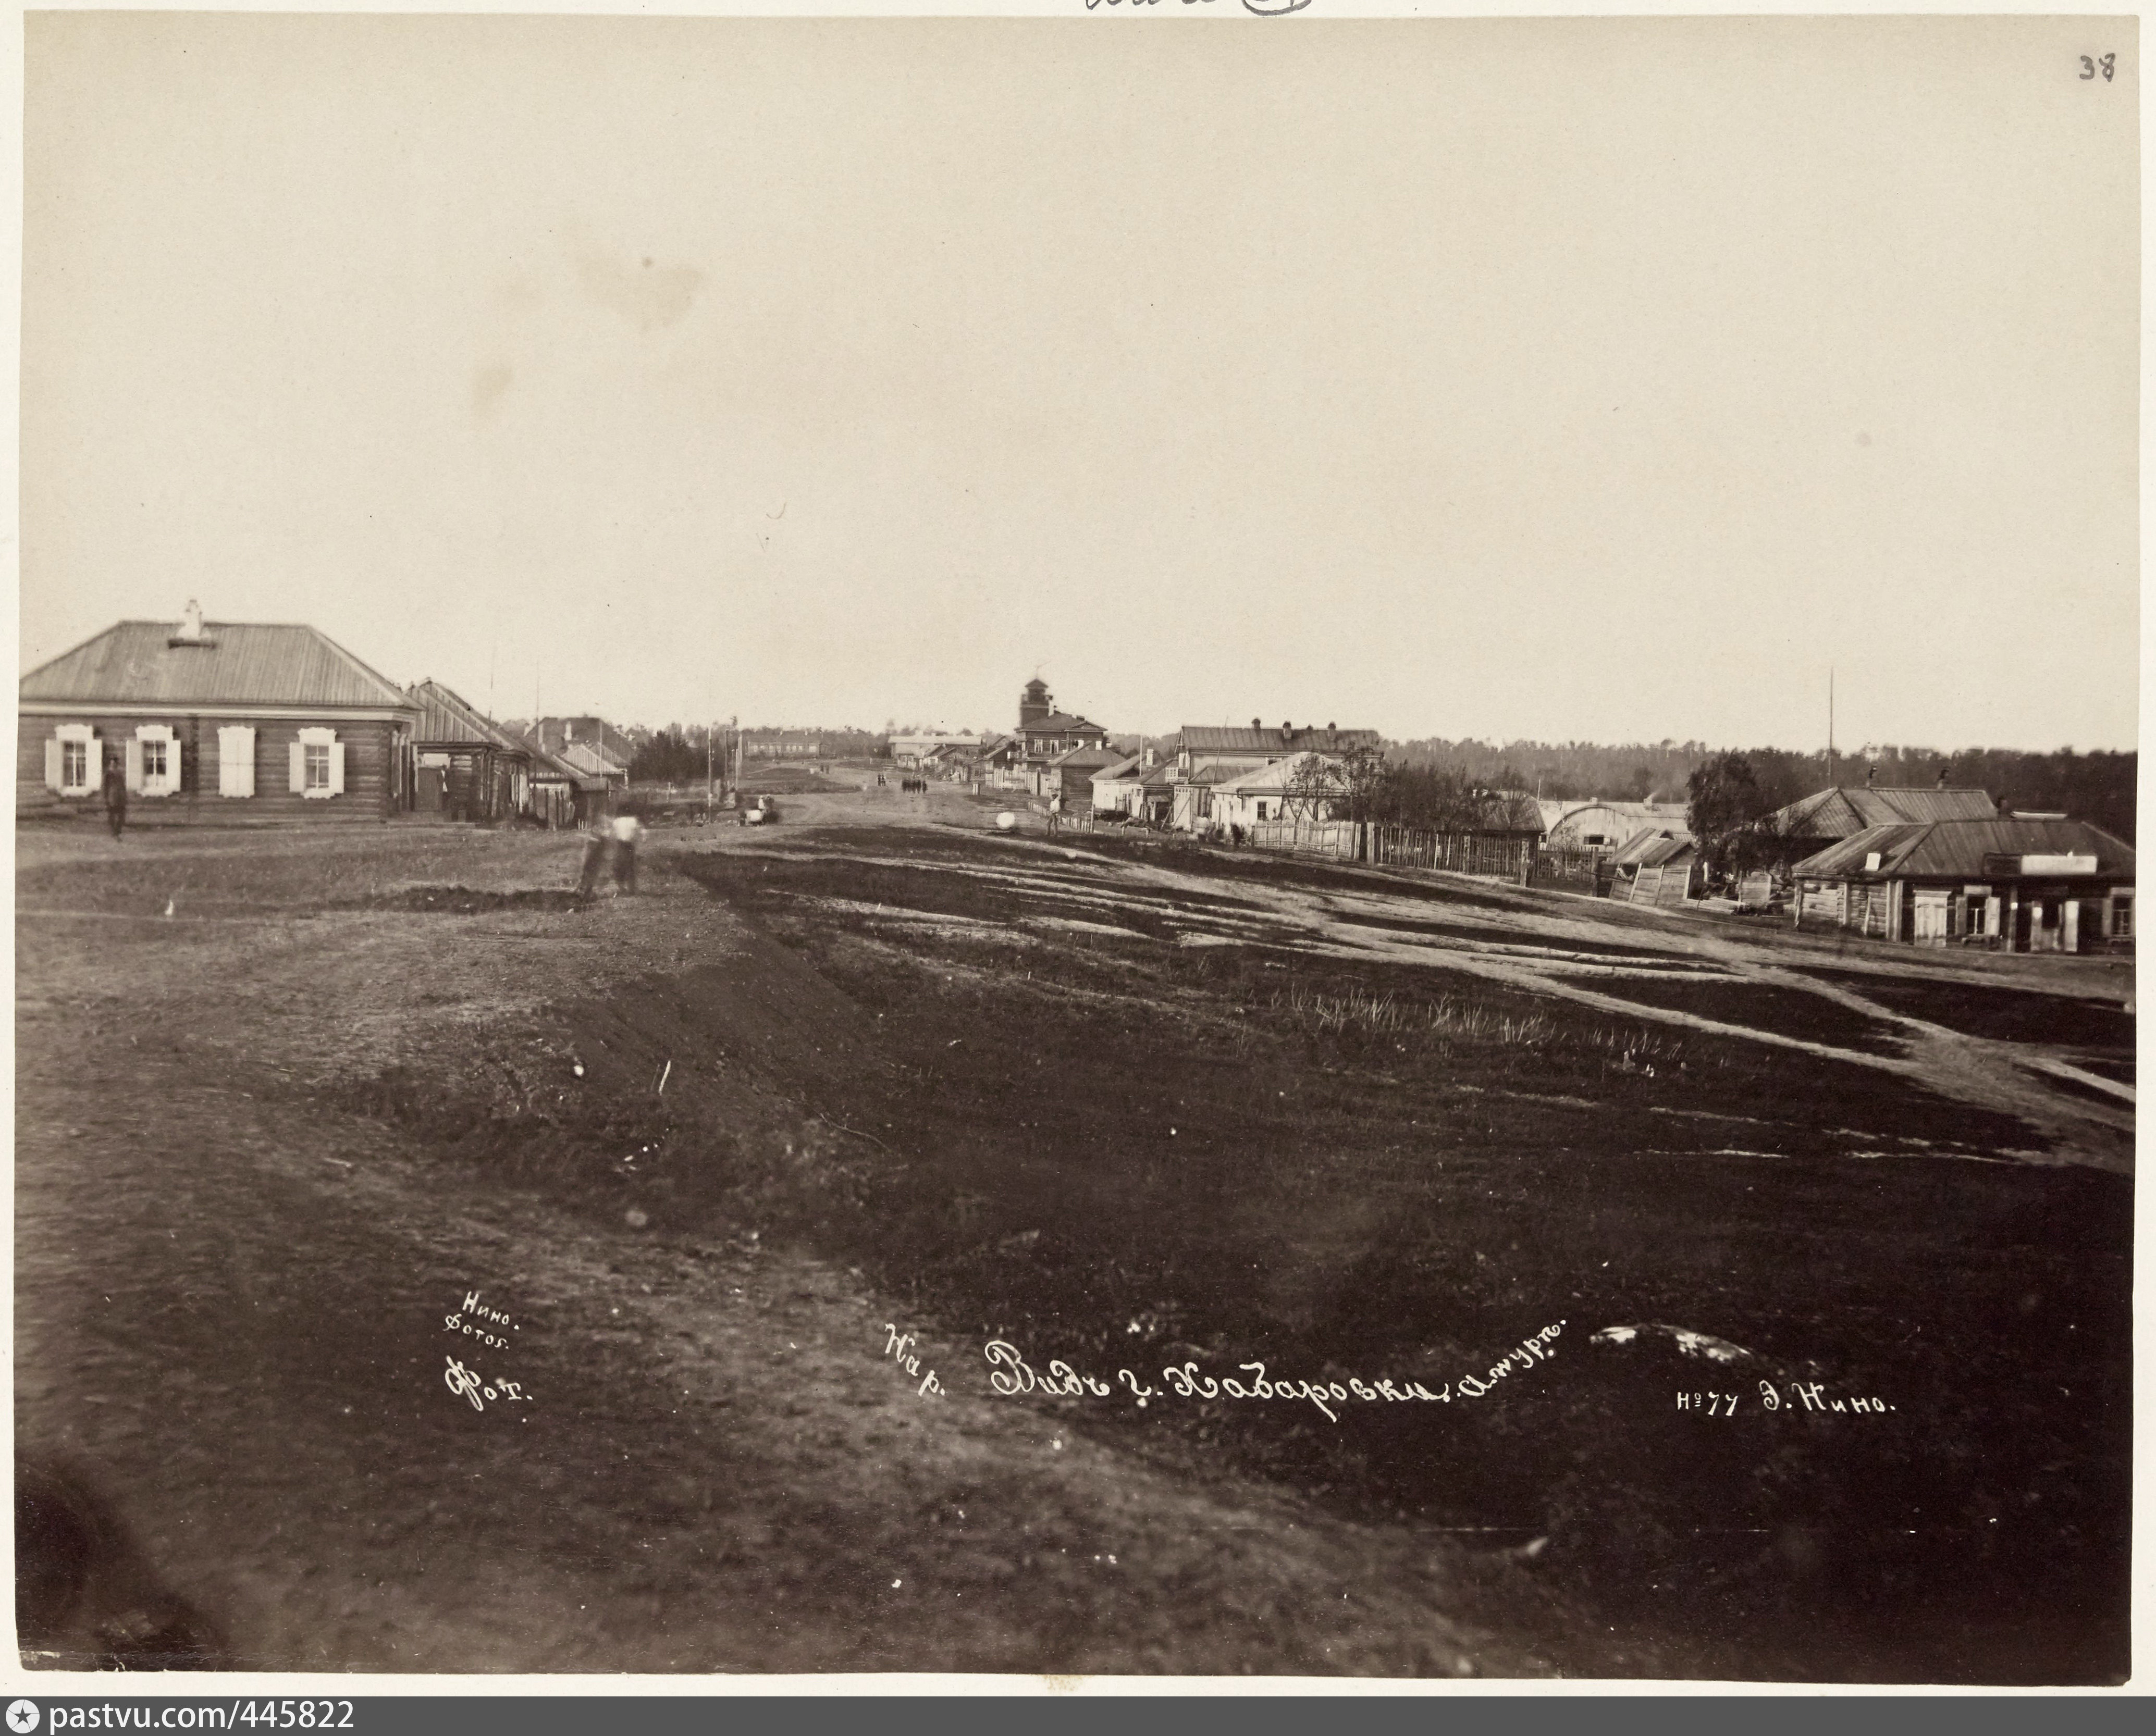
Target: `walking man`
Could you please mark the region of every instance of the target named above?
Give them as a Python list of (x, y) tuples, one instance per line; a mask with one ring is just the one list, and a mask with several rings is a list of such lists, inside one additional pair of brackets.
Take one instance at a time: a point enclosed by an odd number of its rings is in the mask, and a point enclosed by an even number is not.
[(1051, 797), (1049, 807), (1047, 830), (1051, 835), (1060, 832), (1063, 807), (1063, 796), (1059, 792)]
[(124, 762), (115, 755), (106, 760), (102, 783), (102, 791), (112, 836), (116, 839), (121, 837), (126, 822), (128, 795)]

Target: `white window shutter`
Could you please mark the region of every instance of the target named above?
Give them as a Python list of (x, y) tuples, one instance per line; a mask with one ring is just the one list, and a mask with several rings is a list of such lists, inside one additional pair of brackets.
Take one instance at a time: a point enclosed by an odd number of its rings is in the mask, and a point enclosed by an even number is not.
[(342, 794), (345, 791), (346, 745), (341, 740), (331, 743), (329, 771), (330, 776), (329, 791), (332, 796)]
[(292, 793), (304, 795), (305, 791), (305, 749), (300, 742), (295, 741), (289, 747), (290, 788)]
[(140, 792), (143, 786), (143, 759), (141, 744), (139, 740), (130, 740), (124, 743), (126, 786), (130, 792)]
[(59, 738), (55, 736), (49, 739), (45, 744), (45, 783), (49, 790), (57, 794), (61, 791), (63, 786), (63, 746)]
[(218, 731), (219, 796), (229, 798), (251, 797), (254, 793), (254, 730), (248, 725), (226, 725)]

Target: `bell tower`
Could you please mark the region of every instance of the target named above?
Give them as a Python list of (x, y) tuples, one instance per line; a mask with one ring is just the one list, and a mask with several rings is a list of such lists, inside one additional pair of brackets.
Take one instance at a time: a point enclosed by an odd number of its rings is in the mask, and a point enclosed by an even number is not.
[(1022, 691), (1018, 724), (1021, 730), (1049, 716), (1054, 709), (1052, 698), (1044, 681), (1036, 676), (1027, 683)]

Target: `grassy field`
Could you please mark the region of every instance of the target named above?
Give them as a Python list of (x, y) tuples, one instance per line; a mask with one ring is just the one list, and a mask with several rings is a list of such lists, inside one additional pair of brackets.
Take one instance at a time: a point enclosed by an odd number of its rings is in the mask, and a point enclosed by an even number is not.
[[(1086, 837), (998, 836), (962, 797), (802, 792), (774, 830), (660, 834), (639, 898), (578, 909), (573, 839), (413, 828), (344, 837), (31, 838), (19, 870), (18, 1428), (106, 1484), (167, 1575), (254, 1659), (340, 1646), (365, 1666), (432, 1649), (450, 1667), (926, 1667), (1615, 1674), (2010, 1682), (2112, 1680), (2124, 1670), (2131, 1333), (2131, 1036), (2115, 966), (1831, 949), (1549, 894)], [(479, 1268), (546, 1322), (531, 1379), (577, 1403), (497, 1430), (436, 1390), (440, 1298)], [(232, 1329), (259, 1312), (277, 1247), (294, 1302), (276, 1365), (328, 1354), (275, 1458), (242, 1443), (248, 1368)], [(475, 1475), (547, 1518), (515, 1539), (467, 1514), (422, 1559), (405, 1533)], [(239, 1536), (231, 1504), (303, 1563), (357, 1549), (363, 1572), (295, 1580), (253, 1545), (204, 1552), (190, 1524)], [(97, 1386), (185, 1398), (177, 1439), (69, 1370)], [(924, 1401), (886, 1356), (888, 1320), (949, 1396)], [(117, 1303), (81, 1294), (85, 1258), (131, 1262)], [(2032, 1072), (2030, 1060), (2112, 1066), (2108, 1095)], [(1255, 1363), (1301, 1395), (1235, 1398)], [(321, 1467), (343, 1467), (366, 1498), (325, 1503)], [(989, 1377), (1024, 1358), (1033, 1390), (1006, 1395)], [(362, 1351), (328, 1321), (381, 1319)], [(578, 1629), (569, 1604), (609, 1611), (603, 1634)]]

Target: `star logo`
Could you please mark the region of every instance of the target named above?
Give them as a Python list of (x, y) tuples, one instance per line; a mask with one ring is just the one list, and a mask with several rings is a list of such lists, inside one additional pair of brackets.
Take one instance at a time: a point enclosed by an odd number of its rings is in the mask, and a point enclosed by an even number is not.
[(15, 1736), (28, 1736), (38, 1728), (40, 1720), (40, 1710), (35, 1703), (25, 1698), (18, 1698), (11, 1703), (7, 1711), (6, 1720), (9, 1730), (15, 1733)]

